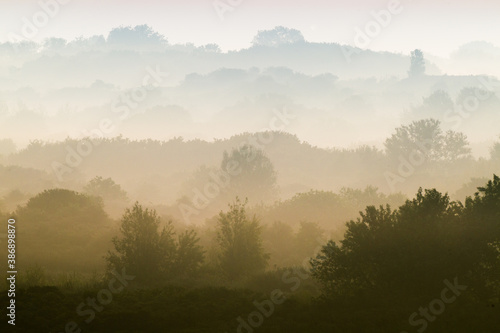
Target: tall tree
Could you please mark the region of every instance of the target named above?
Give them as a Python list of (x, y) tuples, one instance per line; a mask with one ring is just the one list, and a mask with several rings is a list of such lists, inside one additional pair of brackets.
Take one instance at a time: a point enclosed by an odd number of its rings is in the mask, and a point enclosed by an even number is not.
[(261, 228), (256, 217), (248, 218), (245, 208), (247, 201), (243, 203), (237, 198), (233, 204), (229, 204), (229, 211), (225, 213), (221, 211), (218, 218), (217, 239), (219, 254), (219, 261), (220, 267), (226, 276), (231, 279), (236, 279), (257, 273), (265, 269), (269, 256), (265, 253), (262, 245), (261, 232)]
[(409, 77), (420, 77), (424, 75), (425, 73), (425, 60), (422, 51), (418, 49), (415, 49), (415, 50), (411, 52), (411, 56), (410, 61), (411, 61), (410, 68), (408, 72)]

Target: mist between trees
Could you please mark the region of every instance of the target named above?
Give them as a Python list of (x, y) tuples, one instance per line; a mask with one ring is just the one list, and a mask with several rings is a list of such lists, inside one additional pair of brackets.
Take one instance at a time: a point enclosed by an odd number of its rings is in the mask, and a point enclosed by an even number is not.
[[(498, 143), (492, 147), (490, 159), (476, 159), (471, 156), (466, 137), (458, 132), (441, 130), (439, 120), (427, 119), (397, 128), (386, 141), (384, 151), (369, 146), (350, 150), (324, 150), (301, 142), (292, 135), (275, 132), (273, 142), (261, 149), (247, 144), (224, 148), (253, 134), (244, 134), (225, 141), (131, 141), (123, 138), (103, 139), (81, 167), (63, 185), (67, 188), (51, 188), (51, 174), (39, 169), (50, 162), (68, 142), (50, 143), (38, 142), (5, 158), (22, 166), (2, 167), (3, 177), (15, 175), (33, 194), (16, 189), (4, 195), (2, 217), (14, 216), (18, 222), (18, 257), (25, 267), (19, 274), (20, 297), (43, 313), (50, 310), (40, 304), (46, 297), (61, 299), (60, 311), (67, 317), (35, 324), (45, 330), (61, 330), (69, 319), (92, 331), (116, 326), (114, 318), (128, 315), (131, 303), (155, 319), (145, 326), (142, 321), (126, 320), (127, 329), (177, 327), (181, 330), (198, 327), (192, 316), (212, 325), (213, 330), (249, 331), (282, 328), (298, 331), (305, 323), (298, 318), (305, 313), (317, 319), (310, 327), (349, 329), (354, 316), (362, 315), (367, 319), (356, 325), (373, 328), (371, 320), (381, 320), (380, 332), (389, 329), (454, 329), (466, 324), (489, 328), (498, 319), (499, 265), (500, 179), (496, 176), (480, 177), (499, 169)], [(90, 293), (97, 294), (117, 271), (124, 269), (135, 279), (89, 322), (85, 324), (85, 316), (75, 317), (67, 308), (75, 309)], [(413, 313), (442, 290), (442, 281), (456, 276), (468, 289), (435, 320), (425, 319), (427, 327)], [(232, 176), (219, 189), (220, 193), (201, 205), (188, 223), (184, 218), (179, 204), (196, 205), (196, 197), (220, 170), (227, 170), (229, 161), (238, 161), (239, 173)], [(150, 182), (140, 179), (143, 188), (119, 184), (116, 180), (137, 173), (139, 178), (148, 167)], [(335, 190), (328, 189), (327, 173), (339, 184), (375, 184), (363, 188), (345, 187)], [(153, 307), (163, 308), (167, 303), (184, 314), (158, 317)], [(273, 310), (251, 307), (277, 296), (276, 290), (280, 290), (280, 302), (274, 304)], [(194, 166), (198, 160), (212, 161), (216, 151), (220, 152), (219, 165)], [(169, 204), (162, 204), (166, 193), (178, 196)], [(85, 174), (109, 175), (112, 169), (114, 177), (96, 176), (84, 182)], [(465, 313), (482, 317), (481, 322), (464, 318)], [(439, 186), (424, 190), (416, 185), (432, 183)], [(36, 155), (38, 168), (27, 166)], [(390, 186), (400, 187), (400, 191), (391, 193)], [(108, 163), (96, 162), (106, 155)], [(324, 316), (334, 316), (332, 320), (320, 320)], [(21, 308), (20, 313), (29, 313), (29, 308)], [(413, 187), (417, 194), (407, 194)], [(182, 150), (190, 154), (175, 153)]]
[[(408, 55), (369, 51), (334, 43), (308, 43), (298, 30), (281, 27), (257, 32), (250, 49), (223, 53), (217, 45), (171, 45), (164, 36), (144, 26), (114, 28), (108, 35), (67, 41), (53, 37), (42, 43), (12, 41), (0, 44), (1, 70), (6, 79), (0, 81), (0, 120), (3, 126), (0, 144), (0, 220), (16, 218), (16, 254), (20, 264), (17, 286), (18, 332), (403, 332), (496, 332), (500, 326), (500, 183), (499, 80), (479, 73), (495, 73), (495, 55), (483, 64), (467, 62), (477, 51), (493, 52), (480, 42), (464, 45), (447, 63), (416, 48)], [(238, 1), (226, 2), (227, 17), (241, 9)], [(441, 75), (456, 66), (475, 75)], [(379, 25), (393, 19), (379, 11), (373, 22)], [(107, 122), (114, 109), (122, 110), (120, 121)], [(75, 62), (88, 64), (75, 69)]]

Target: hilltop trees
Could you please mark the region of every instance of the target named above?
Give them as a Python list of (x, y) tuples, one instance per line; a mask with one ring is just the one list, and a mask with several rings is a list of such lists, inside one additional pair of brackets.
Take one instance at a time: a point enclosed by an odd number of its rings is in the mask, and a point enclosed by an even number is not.
[(267, 46), (274, 47), (285, 44), (291, 44), (299, 42), (304, 42), (305, 40), (301, 32), (295, 29), (290, 29), (282, 26), (278, 26), (271, 30), (260, 30), (251, 43), (255, 46)]
[(425, 60), (422, 51), (418, 49), (415, 49), (415, 50), (411, 52), (411, 57), (410, 59), (411, 63), (410, 68), (408, 72), (409, 77), (420, 77), (424, 75), (425, 73)]
[(147, 25), (139, 25), (134, 27), (126, 26), (128, 27), (120, 27), (112, 29), (106, 41), (112, 48), (123, 49), (130, 49), (133, 44), (136, 51), (138, 49), (146, 51), (164, 50), (168, 43), (167, 39), (162, 35), (152, 30), (152, 28)]

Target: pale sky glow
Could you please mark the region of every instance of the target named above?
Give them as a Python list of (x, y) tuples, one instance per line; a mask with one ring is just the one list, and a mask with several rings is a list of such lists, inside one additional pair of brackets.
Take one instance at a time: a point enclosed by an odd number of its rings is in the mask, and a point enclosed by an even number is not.
[[(172, 43), (182, 43), (191, 42), (197, 45), (216, 43), (224, 50), (247, 48), (257, 31), (281, 25), (300, 30), (309, 42), (333, 42), (355, 45), (356, 28), (363, 30), (369, 22), (374, 20), (372, 12), (387, 9), (391, 1), (376, 0), (372, 1), (324, 1), (320, 0), (298, 1), (283, 1), (243, 0), (230, 11), (225, 12), (222, 21), (214, 8), (214, 0), (168, 1), (149, 0), (141, 1), (120, 1), (74, 0), (60, 6), (60, 10), (32, 39), (38, 41), (48, 37), (59, 37), (70, 39), (80, 36), (107, 35), (112, 28), (123, 25), (148, 24), (161, 33)], [(400, 0), (401, 14), (391, 15), (390, 22), (368, 45), (369, 49), (406, 53), (418, 47), (428, 53), (440, 56), (447, 56), (461, 45), (471, 41), (483, 40), (500, 47), (499, 25), (500, 1), (436, 1), (424, 0), (418, 1)], [(21, 34), (24, 18), (32, 21), (32, 16), (41, 10), (39, 1), (22, 1), (0, 1), (0, 41), (7, 41), (10, 33)], [(56, 0), (42, 0), (41, 3), (51, 3)], [(222, 0), (218, 3), (230, 3), (226, 0)]]

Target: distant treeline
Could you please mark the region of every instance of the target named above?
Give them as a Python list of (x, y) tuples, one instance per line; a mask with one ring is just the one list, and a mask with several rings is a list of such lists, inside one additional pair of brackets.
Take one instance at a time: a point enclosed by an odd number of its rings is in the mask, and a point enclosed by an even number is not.
[[(222, 209), (230, 199), (236, 195), (249, 198), (251, 206), (259, 203), (272, 204), (274, 200), (291, 198), (296, 194), (313, 190), (338, 191), (345, 187), (363, 189), (368, 185), (376, 187), (383, 193), (402, 193), (409, 196), (419, 187), (435, 187), (461, 200), (486, 176), (498, 171), (500, 160), (500, 143), (490, 146), (490, 158), (473, 158), (467, 137), (459, 132), (442, 130), (439, 121), (428, 119), (413, 122), (398, 128), (385, 142), (384, 150), (367, 145), (352, 149), (322, 149), (301, 141), (296, 136), (282, 132), (246, 133), (234, 136), (229, 139), (210, 142), (199, 140), (184, 141), (181, 137), (167, 141), (147, 140), (136, 141), (118, 137), (112, 139), (90, 138), (81, 140), (69, 139), (62, 142), (36, 141), (18, 152), (3, 156), (3, 164), (0, 168), (4, 209), (15, 209), (16, 205), (24, 203), (31, 196), (48, 188), (67, 188), (81, 192), (90, 179), (97, 177), (110, 178), (124, 189), (132, 201), (150, 202), (156, 206), (178, 206), (182, 202), (192, 206), (196, 196), (207, 198), (205, 186), (220, 181), (229, 160), (240, 159), (241, 165), (249, 170), (240, 175), (230, 177), (230, 186), (218, 185), (220, 192), (199, 214), (193, 215), (194, 220), (200, 222)], [(249, 164), (239, 151), (246, 144), (263, 157)], [(183, 218), (178, 208), (169, 212), (177, 218)]]

